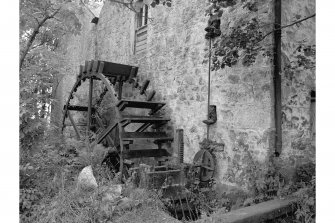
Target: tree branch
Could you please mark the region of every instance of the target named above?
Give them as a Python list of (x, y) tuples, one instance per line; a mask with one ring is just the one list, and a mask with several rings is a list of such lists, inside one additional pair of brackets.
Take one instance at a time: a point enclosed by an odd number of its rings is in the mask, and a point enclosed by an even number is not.
[(22, 66), (25, 59), (36, 37), (39, 32), (40, 28), (46, 23), (46, 21), (52, 18), (60, 11), (61, 7), (57, 9), (50, 15), (46, 15), (37, 25), (34, 29), (32, 35), (29, 37), (28, 42), (20, 58), (19, 67), (20, 71), (22, 68)]
[(32, 50), (44, 45), (44, 41), (42, 44), (42, 42), (33, 46), (31, 46), (30, 50)]
[(274, 29), (268, 33), (263, 36), (261, 40), (257, 41), (260, 42), (266, 38), (268, 36), (276, 31), (281, 30), (288, 27), (295, 25), (311, 18), (315, 17), (316, 15), (317, 14), (313, 14), (313, 15), (306, 17), (302, 19), (296, 21), (290, 24), (279, 27), (281, 28), (275, 29)]
[(131, 0), (131, 2), (130, 3), (126, 3), (121, 1), (115, 0), (110, 0), (110, 2), (114, 2), (120, 4), (124, 6), (130, 10), (136, 13), (138, 12), (133, 8), (132, 4), (133, 0)]

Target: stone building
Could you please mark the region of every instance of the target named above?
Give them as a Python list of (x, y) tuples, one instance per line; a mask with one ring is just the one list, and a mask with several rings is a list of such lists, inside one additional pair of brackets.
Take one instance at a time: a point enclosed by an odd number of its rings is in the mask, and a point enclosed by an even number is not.
[[(82, 25), (81, 35), (75, 36), (66, 36), (63, 42), (64, 56), (69, 61), (66, 65), (68, 72), (64, 77), (58, 91), (58, 99), (65, 101), (79, 71), (79, 66), (86, 60), (102, 60), (139, 66), (139, 80), (151, 79), (149, 89), (156, 90), (155, 100), (166, 102), (165, 114), (171, 118), (171, 131), (180, 128), (184, 130), (185, 162), (191, 162), (195, 154), (199, 149), (199, 142), (206, 138), (206, 126), (202, 121), (206, 119), (207, 111), (208, 71), (208, 40), (204, 38), (208, 19), (205, 11), (209, 4), (206, 0), (173, 0), (171, 8), (161, 5), (143, 8), (141, 12), (137, 14), (116, 3), (105, 1), (100, 13), (98, 23), (90, 23), (94, 16), (84, 7), (78, 12)], [(272, 55), (256, 54), (254, 63), (245, 66), (240, 59), (235, 65), (211, 72), (211, 101), (217, 108), (217, 122), (209, 128), (209, 138), (216, 142), (225, 144), (224, 151), (216, 154), (217, 168), (216, 179), (222, 183), (246, 188), (250, 179), (250, 165), (265, 163), (275, 151), (274, 139), (275, 135), (274, 92)], [(315, 103), (315, 69), (311, 67), (299, 67), (293, 70), (288, 66), (302, 58), (300, 54), (310, 56), (307, 46), (315, 46), (315, 17), (282, 30), (282, 151), (279, 158), (284, 166), (294, 168), (309, 160), (313, 160), (315, 155), (315, 133), (314, 129)], [(273, 1), (257, 1), (257, 11), (236, 5), (225, 9), (221, 18), (221, 27), (222, 35), (229, 33), (233, 27), (241, 21), (255, 17), (267, 24), (272, 24), (274, 19)], [(282, 2), (282, 24), (286, 25), (315, 13), (315, 0), (287, 0)], [(273, 39), (271, 34), (262, 44), (271, 46)], [(261, 30), (265, 33), (272, 27)]]

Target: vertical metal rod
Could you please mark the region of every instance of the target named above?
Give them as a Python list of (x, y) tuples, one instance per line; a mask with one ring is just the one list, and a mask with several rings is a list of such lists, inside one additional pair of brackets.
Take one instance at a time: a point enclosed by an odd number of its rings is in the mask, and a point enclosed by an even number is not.
[(274, 37), (274, 50), (273, 48), (274, 58), (273, 62), (274, 68), (274, 78), (273, 76), (274, 84), (274, 102), (275, 110), (274, 108), (275, 122), (276, 133), (275, 136), (275, 156), (279, 156), (282, 150), (282, 142), (281, 109), (282, 111), (281, 104), (281, 49), (281, 0), (275, 0), (274, 5), (275, 12)]
[[(209, 40), (209, 59), (208, 76), (208, 99), (207, 116), (207, 120), (209, 120), (210, 106), (210, 86), (211, 76), (210, 78), (211, 74), (211, 37)], [(207, 141), (209, 138), (209, 125), (207, 125)]]

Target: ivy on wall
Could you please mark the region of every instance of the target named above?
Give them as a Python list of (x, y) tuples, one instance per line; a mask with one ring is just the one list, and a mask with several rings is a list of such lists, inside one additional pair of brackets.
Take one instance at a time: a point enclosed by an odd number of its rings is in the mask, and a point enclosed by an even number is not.
[[(206, 16), (210, 16), (208, 22), (210, 27), (212, 21), (222, 19), (223, 13), (226, 11), (232, 12), (239, 9), (244, 16), (234, 21), (234, 25), (225, 30), (221, 30), (222, 34), (218, 38), (214, 38), (214, 43), (212, 47), (213, 55), (212, 59), (213, 63), (212, 70), (217, 70), (236, 65), (240, 60), (243, 66), (249, 66), (254, 63), (258, 54), (262, 53), (264, 57), (272, 58), (272, 46), (264, 43), (265, 38), (270, 36), (275, 31), (273, 23), (269, 23), (260, 19), (259, 14), (259, 9), (264, 2), (252, 0), (208, 0), (209, 4), (208, 8), (206, 10)], [(298, 63), (309, 63), (310, 59), (305, 57), (310, 57), (315, 51), (315, 46), (310, 45), (299, 49), (304, 51), (304, 54), (298, 55), (297, 56)], [(293, 26), (299, 27), (300, 23), (316, 16), (314, 14), (301, 18), (300, 14), (297, 18), (299, 19), (289, 24), (281, 26), (280, 29), (282, 29)], [(271, 31), (267, 31), (270, 27)], [(314, 68), (310, 65), (310, 69)]]
[[(247, 17), (243, 19), (239, 19), (233, 27), (230, 27), (222, 33), (220, 37), (214, 40), (213, 49), (213, 63), (212, 70), (217, 70), (236, 65), (239, 60), (242, 60), (242, 64), (245, 66), (249, 66), (254, 63), (258, 53), (265, 50), (265, 48), (259, 44), (264, 38), (264, 34), (261, 30), (261, 22), (257, 16), (258, 4), (256, 1), (252, 0), (209, 0), (210, 6), (206, 9), (206, 13), (209, 17), (209, 23), (214, 20), (221, 18), (225, 9), (229, 7), (234, 10), (238, 7), (247, 12), (251, 15), (251, 18)], [(265, 56), (269, 55), (269, 51), (263, 55), (265, 55)]]

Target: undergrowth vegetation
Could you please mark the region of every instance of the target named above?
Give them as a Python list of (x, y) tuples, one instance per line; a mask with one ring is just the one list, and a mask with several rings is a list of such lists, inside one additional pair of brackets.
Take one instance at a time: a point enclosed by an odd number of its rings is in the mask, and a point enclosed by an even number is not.
[(283, 216), (283, 218), (277, 219), (274, 222), (286, 222), (285, 220), (290, 219), (294, 222), (312, 223), (315, 222), (315, 207), (316, 203), (315, 196), (315, 164), (312, 162), (304, 164), (297, 168), (293, 176), (289, 178), (285, 175), (284, 171), (280, 169), (274, 163), (276, 162), (269, 162), (267, 167), (259, 177), (254, 179), (253, 191), (247, 192), (238, 189), (230, 191), (220, 188), (220, 184), (217, 184), (214, 180), (210, 182), (209, 187), (202, 187), (200, 182), (196, 178), (192, 180), (193, 184), (189, 188), (192, 193), (192, 200), (202, 214), (202, 216), (208, 216), (219, 209), (223, 210), (224, 209), (228, 212), (242, 207), (246, 207), (273, 199), (283, 199), (287, 197), (295, 197), (296, 201), (294, 209), (295, 211), (293, 216)]
[[(123, 195), (114, 202), (105, 202), (103, 198), (110, 186), (120, 184), (118, 176), (106, 166), (100, 164), (106, 154), (106, 149), (99, 144), (93, 148), (88, 147), (85, 142), (72, 139), (66, 139), (61, 135), (54, 132), (47, 132), (41, 139), (40, 143), (35, 142), (34, 150), (29, 152), (21, 149), (20, 164), (20, 222), (28, 223), (32, 222), (36, 223), (58, 222), (62, 223), (69, 222), (128, 222), (144, 222), (148, 219), (155, 223), (158, 215), (170, 222), (172, 217), (167, 214), (165, 206), (156, 192), (139, 189), (134, 188), (131, 183), (127, 183), (122, 186)], [(77, 188), (77, 181), (78, 175), (83, 168), (88, 165), (92, 166), (94, 176), (98, 184), (98, 189), (91, 191), (84, 191)]]

